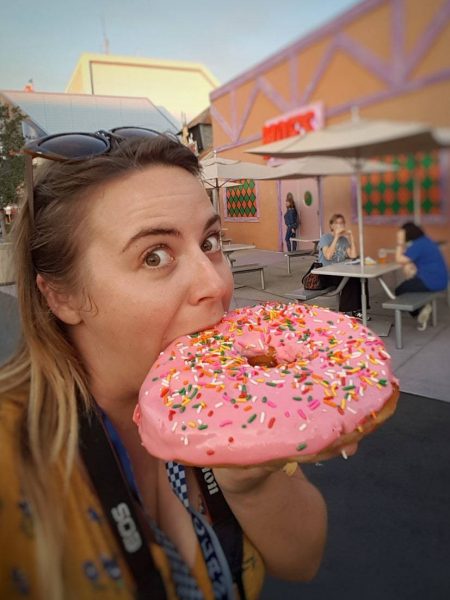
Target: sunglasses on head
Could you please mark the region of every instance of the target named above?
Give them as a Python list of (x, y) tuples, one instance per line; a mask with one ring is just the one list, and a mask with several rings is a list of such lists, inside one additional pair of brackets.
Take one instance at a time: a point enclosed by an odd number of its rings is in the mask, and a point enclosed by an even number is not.
[(113, 141), (117, 143), (133, 138), (156, 138), (162, 135), (170, 138), (175, 142), (180, 143), (176, 135), (169, 133), (162, 133), (152, 129), (132, 126), (123, 126), (108, 130), (100, 130), (94, 133), (78, 132), (73, 132), (49, 135), (29, 142), (24, 146), (23, 151), (27, 156), (25, 164), (25, 170), (27, 197), (31, 218), (34, 222), (34, 213), (33, 172), (32, 157), (38, 157), (58, 162), (73, 161), (84, 161), (94, 157), (106, 154), (111, 150)]
[(163, 134), (155, 130), (141, 127), (127, 126), (121, 126), (108, 131), (100, 130), (94, 133), (73, 132), (49, 135), (29, 142), (23, 147), (23, 152), (33, 157), (38, 157), (61, 162), (70, 160), (75, 161), (83, 161), (107, 153), (111, 150), (113, 140), (117, 142), (132, 138), (155, 138), (161, 135), (167, 135), (175, 141), (179, 141), (174, 134)]

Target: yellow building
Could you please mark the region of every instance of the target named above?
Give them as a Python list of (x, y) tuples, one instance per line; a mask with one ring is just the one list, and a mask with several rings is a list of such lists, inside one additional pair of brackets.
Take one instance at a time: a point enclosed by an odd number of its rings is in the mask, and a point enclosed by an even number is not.
[(65, 91), (71, 93), (135, 97), (147, 97), (159, 108), (163, 107), (170, 112), (178, 124), (192, 119), (209, 106), (209, 95), (218, 85), (218, 81), (207, 68), (200, 64), (183, 61), (174, 61), (111, 55), (85, 53), (81, 55)]
[[(214, 150), (224, 157), (264, 163), (264, 159), (246, 154), (247, 149), (312, 128), (331, 125), (350, 118), (352, 109), (357, 107), (362, 118), (419, 121), (438, 127), (450, 125), (450, 3), (446, 0), (365, 0), (326, 25), (290, 45), (211, 93), (211, 111)], [(449, 213), (450, 201), (450, 151), (443, 150), (427, 156), (416, 154), (400, 157), (404, 168), (394, 177), (372, 177), (364, 189), (364, 216), (367, 254), (375, 256), (381, 242), (386, 248), (395, 244), (395, 231), (399, 224), (414, 218), (411, 183), (414, 177), (420, 178), (422, 197), (422, 223), (428, 234), (437, 239), (450, 241)], [(257, 182), (238, 194), (231, 188), (223, 190), (224, 224), (234, 241), (252, 243), (264, 249), (281, 249), (284, 235), (283, 211), (286, 192), (293, 191), (302, 221), (300, 236), (315, 237), (320, 229), (317, 220), (317, 181), (309, 179), (279, 183)], [(350, 178), (323, 178), (323, 194), (322, 229), (328, 232), (328, 218), (334, 212), (343, 212), (352, 222), (356, 233), (355, 193)], [(447, 259), (450, 253), (447, 243)]]

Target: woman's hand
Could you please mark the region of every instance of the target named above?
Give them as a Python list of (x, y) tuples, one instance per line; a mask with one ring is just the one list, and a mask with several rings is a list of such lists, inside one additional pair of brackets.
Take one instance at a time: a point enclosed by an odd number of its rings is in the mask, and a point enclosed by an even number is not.
[[(243, 494), (253, 491), (263, 484), (272, 474), (283, 469), (287, 463), (292, 461), (280, 460), (279, 462), (268, 465), (243, 467), (225, 468), (215, 468), (214, 473), (217, 481), (222, 490), (234, 494)], [(339, 439), (323, 452), (320, 453), (320, 461), (328, 460), (337, 457), (342, 456), (346, 458), (355, 454), (357, 450), (359, 441), (363, 436), (363, 434), (355, 434), (354, 438), (351, 443), (347, 442), (343, 443)]]
[(282, 463), (274, 466), (237, 467), (233, 468), (214, 468), (214, 475), (220, 487), (224, 493), (241, 494), (253, 491), (266, 481), (273, 473), (281, 469), (284, 465), (286, 461), (282, 461)]

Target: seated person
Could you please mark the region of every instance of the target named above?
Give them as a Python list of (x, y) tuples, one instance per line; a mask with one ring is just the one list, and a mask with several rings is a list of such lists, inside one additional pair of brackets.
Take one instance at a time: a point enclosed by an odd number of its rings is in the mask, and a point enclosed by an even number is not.
[[(319, 260), (324, 266), (333, 264), (343, 262), (349, 259), (355, 259), (358, 255), (354, 239), (351, 230), (346, 230), (345, 225), (345, 219), (343, 215), (336, 213), (331, 216), (329, 222), (331, 233), (327, 233), (321, 236), (319, 243)], [(362, 320), (361, 293), (361, 281), (357, 278), (349, 278), (348, 282), (341, 291), (339, 302), (339, 311), (346, 313)], [(326, 285), (337, 287), (343, 277), (324, 275)], [(369, 308), (369, 299), (367, 281), (366, 284), (367, 308)], [(366, 320), (370, 320), (369, 316)]]
[[(406, 222), (397, 232), (396, 261), (403, 265), (406, 279), (395, 289), (396, 296), (410, 292), (433, 291), (438, 291), (446, 289), (448, 282), (448, 276), (447, 267), (443, 256), (437, 244), (428, 237), (421, 228), (412, 222)], [(431, 304), (427, 304), (421, 309), (410, 312), (413, 317), (417, 317), (418, 330), (422, 331), (426, 329), (432, 310)]]

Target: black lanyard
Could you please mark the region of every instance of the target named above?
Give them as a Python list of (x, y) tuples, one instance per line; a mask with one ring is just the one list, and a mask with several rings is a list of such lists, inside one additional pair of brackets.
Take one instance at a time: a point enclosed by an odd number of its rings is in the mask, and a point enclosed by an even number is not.
[(120, 463), (112, 446), (99, 416), (94, 413), (89, 416), (83, 413), (80, 417), (80, 450), (85, 464), (98, 495), (106, 516), (120, 546), (136, 585), (136, 599), (141, 600), (166, 600), (166, 593), (162, 578), (155, 564), (144, 533), (134, 507), (135, 501), (128, 486)]
[(215, 479), (212, 469), (206, 467), (204, 468), (195, 468), (194, 471), (212, 522), (213, 528), (216, 534), (219, 539), (224, 553), (227, 558), (233, 579), (238, 588), (241, 600), (246, 600), (245, 590), (242, 579), (243, 551), (243, 537), (242, 530), (234, 514), (225, 499), (222, 492)]

